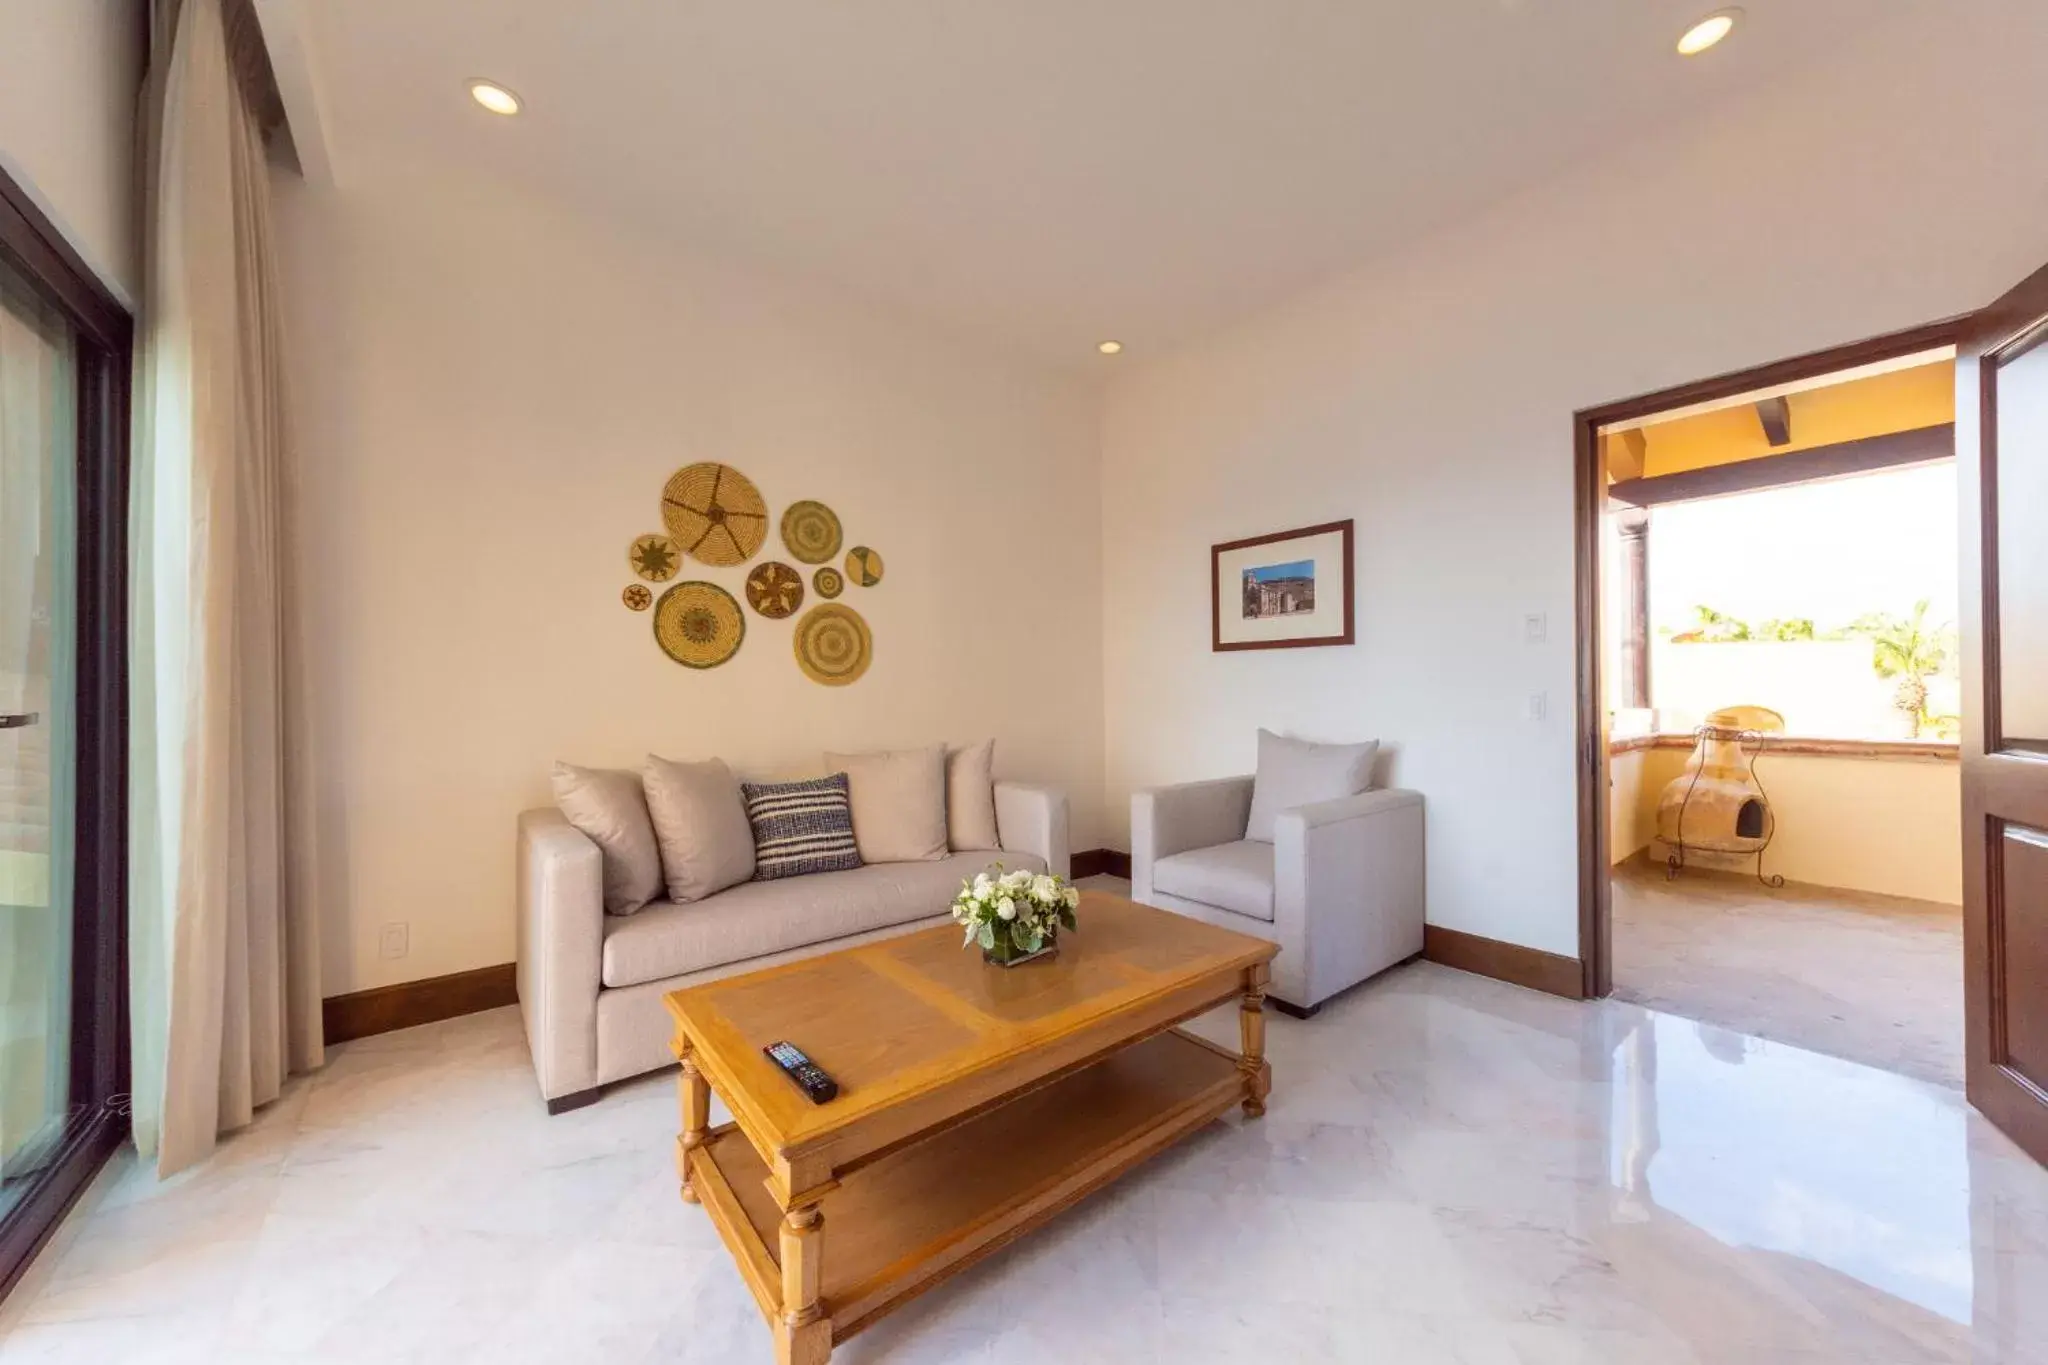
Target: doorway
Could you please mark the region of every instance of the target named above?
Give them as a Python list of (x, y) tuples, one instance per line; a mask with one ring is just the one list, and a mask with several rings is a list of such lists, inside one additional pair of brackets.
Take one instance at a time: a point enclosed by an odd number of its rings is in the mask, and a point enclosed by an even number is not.
[(1603, 528), (1612, 977), (1617, 997), (1746, 1034), (1837, 1056), (1961, 1090), (1963, 1066), (1959, 611), (1953, 348), (1944, 347), (1609, 425), (1599, 433), (1607, 494)]
[(1609, 479), (1600, 448), (1601, 430), (1680, 410), (1954, 347), (1960, 680), (1963, 704), (1959, 740), (1965, 1090), (1971, 1103), (2037, 1160), (2048, 1161), (2048, 999), (2038, 985), (2048, 978), (2048, 266), (1975, 314), (1579, 412), (1574, 421), (1581, 965), (1585, 995), (1604, 996), (1614, 991), (1613, 919), (1607, 637), (1602, 618), (1606, 589), (1602, 534)]

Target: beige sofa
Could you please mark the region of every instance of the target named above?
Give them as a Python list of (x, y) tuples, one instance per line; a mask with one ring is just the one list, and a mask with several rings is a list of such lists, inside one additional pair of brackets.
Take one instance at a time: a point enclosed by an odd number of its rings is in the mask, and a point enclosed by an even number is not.
[(525, 811), (517, 821), (518, 996), (539, 1085), (552, 1114), (596, 1101), (603, 1085), (671, 1065), (669, 1024), (661, 996), (676, 988), (945, 923), (960, 882), (993, 863), (1069, 875), (1068, 801), (1057, 789), (999, 780), (994, 788), (1000, 849), (954, 853), (935, 861), (869, 864), (855, 870), (743, 883), (687, 905), (657, 901), (626, 917), (605, 914), (600, 849), (553, 808)]

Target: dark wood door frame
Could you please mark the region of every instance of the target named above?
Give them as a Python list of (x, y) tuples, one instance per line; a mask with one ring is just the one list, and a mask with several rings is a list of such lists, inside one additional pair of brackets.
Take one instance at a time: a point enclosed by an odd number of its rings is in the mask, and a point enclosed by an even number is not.
[(1722, 400), (1959, 343), (1971, 318), (1965, 315), (1586, 409), (1574, 413), (1575, 595), (1577, 662), (1577, 739), (1580, 921), (1579, 939), (1585, 996), (1603, 998), (1612, 991), (1608, 757), (1604, 713), (1604, 663), (1601, 519), (1607, 500), (1597, 434), (1603, 426), (1642, 419), (1680, 407)]

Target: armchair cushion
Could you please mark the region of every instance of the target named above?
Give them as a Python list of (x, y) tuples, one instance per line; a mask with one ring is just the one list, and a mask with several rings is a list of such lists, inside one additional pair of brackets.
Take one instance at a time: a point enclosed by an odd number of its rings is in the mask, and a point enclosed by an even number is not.
[(1281, 812), (1312, 804), (1348, 797), (1368, 789), (1378, 741), (1350, 744), (1322, 744), (1290, 738), (1261, 729), (1258, 734), (1258, 762), (1246, 835), (1248, 839), (1272, 843), (1275, 822)]
[(1270, 922), (1274, 920), (1275, 856), (1272, 843), (1245, 840), (1182, 852), (1160, 859), (1153, 865), (1152, 886), (1158, 892)]

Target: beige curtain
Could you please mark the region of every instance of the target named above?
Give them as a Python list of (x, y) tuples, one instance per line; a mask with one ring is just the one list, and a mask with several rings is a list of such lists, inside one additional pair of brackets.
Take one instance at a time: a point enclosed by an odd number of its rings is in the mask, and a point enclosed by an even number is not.
[(257, 28), (245, 0), (157, 0), (144, 126), (147, 221), (132, 520), (135, 560), (131, 782), (131, 910), (135, 1140), (166, 1175), (207, 1156), (220, 1133), (242, 1126), (280, 1092), (287, 1075), (322, 1062), (317, 928), (300, 869), (308, 858), (292, 748), (298, 680), (284, 629), (289, 498), (278, 292), (262, 126), (266, 76)]

